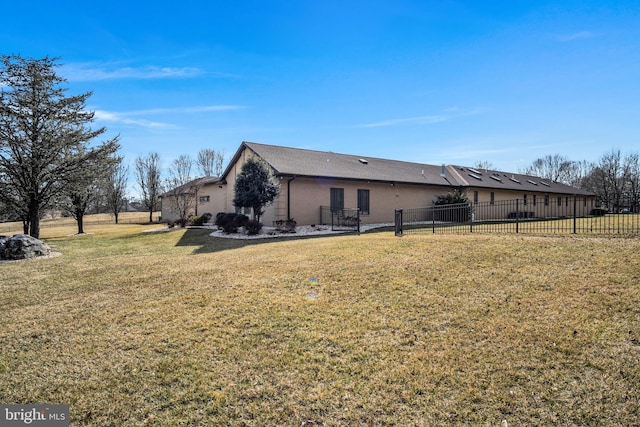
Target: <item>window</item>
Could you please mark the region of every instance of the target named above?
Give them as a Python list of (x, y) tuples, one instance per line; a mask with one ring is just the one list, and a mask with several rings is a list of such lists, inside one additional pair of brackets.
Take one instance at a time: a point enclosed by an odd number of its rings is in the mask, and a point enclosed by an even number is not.
[(210, 201), (210, 196), (200, 196), (199, 199), (200, 203), (205, 203)]
[(368, 215), (370, 212), (369, 201), (369, 197), (370, 195), (369, 190), (365, 189), (358, 189), (357, 195), (358, 197), (358, 210), (359, 208), (361, 214)]
[(495, 201), (495, 194), (496, 193), (492, 192), (490, 194), (490, 204), (492, 204), (493, 205)]
[(544, 198), (544, 204), (545, 206), (549, 206), (549, 195), (545, 195)]
[(523, 203), (526, 207), (527, 203), (527, 196), (528, 195), (524, 194), (523, 199)]
[(330, 209), (332, 213), (334, 213), (340, 210), (344, 209), (344, 188), (330, 188)]
[(537, 196), (535, 195), (533, 195), (533, 205), (536, 206), (537, 202)]
[(558, 197), (557, 200), (557, 205), (560, 206), (562, 205), (562, 197)]
[(474, 196), (473, 200), (474, 204), (477, 204), (478, 202), (478, 191), (474, 191)]

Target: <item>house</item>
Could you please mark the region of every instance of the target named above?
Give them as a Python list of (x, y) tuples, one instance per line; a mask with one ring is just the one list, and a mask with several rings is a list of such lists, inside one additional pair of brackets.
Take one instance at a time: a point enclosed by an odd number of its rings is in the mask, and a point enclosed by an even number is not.
[[(361, 223), (378, 223), (393, 222), (395, 209), (430, 206), (437, 197), (457, 189), (475, 203), (520, 199), (529, 201), (527, 209), (540, 217), (539, 210), (548, 209), (550, 205), (564, 203), (575, 196), (581, 197), (584, 202), (584, 210), (592, 207), (596, 196), (587, 191), (536, 177), (505, 172), (450, 165), (440, 166), (336, 153), (262, 144), (243, 141), (220, 178), (204, 180), (197, 193), (197, 213), (233, 212), (237, 210), (232, 204), (235, 179), (247, 159), (251, 157), (261, 159), (270, 167), (274, 176), (280, 183), (280, 192), (273, 204), (267, 207), (262, 218), (263, 223), (270, 225), (273, 221), (293, 218), (300, 224), (318, 224), (330, 222), (330, 213), (347, 208), (359, 209)], [(171, 218), (171, 213), (165, 210), (164, 201), (162, 219)]]

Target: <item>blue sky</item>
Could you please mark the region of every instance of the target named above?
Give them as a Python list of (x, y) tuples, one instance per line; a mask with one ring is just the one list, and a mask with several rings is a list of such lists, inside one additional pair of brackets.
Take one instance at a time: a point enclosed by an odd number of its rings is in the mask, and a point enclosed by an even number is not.
[(223, 151), (228, 159), (243, 140), (296, 147), (434, 164), (472, 165), (485, 160), (501, 170), (517, 172), (539, 157), (559, 153), (573, 160), (595, 161), (614, 148), (626, 153), (637, 152), (640, 123), (640, 1), (432, 1), (404, 0), (382, 1), (266, 1), (100, 2), (2, 1), (3, 24), (0, 28), (0, 52), (31, 57), (60, 56), (60, 74), (68, 79), (69, 94), (93, 91), (88, 107), (96, 112), (96, 126), (107, 126), (107, 136), (120, 135), (123, 155), (129, 162), (152, 151), (158, 152), (166, 165), (181, 153), (195, 156), (202, 147)]

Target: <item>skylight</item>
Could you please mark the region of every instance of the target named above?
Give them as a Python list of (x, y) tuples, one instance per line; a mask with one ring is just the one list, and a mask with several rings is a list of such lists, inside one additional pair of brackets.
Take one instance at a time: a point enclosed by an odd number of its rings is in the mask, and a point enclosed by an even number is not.
[(520, 181), (513, 176), (512, 175), (509, 179), (514, 182), (518, 183), (522, 183)]
[(550, 184), (546, 182), (542, 181), (540, 181), (541, 184), (548, 187), (550, 186)]
[(538, 185), (537, 184), (536, 182), (531, 180), (528, 180), (526, 181), (534, 185)]
[(361, 159), (363, 158), (359, 159), (359, 162), (363, 164), (368, 164), (368, 161), (365, 159)]
[(466, 168), (473, 173), (478, 175), (482, 175), (482, 172), (479, 171), (473, 168)]
[(468, 173), (468, 175), (478, 180), (482, 180), (483, 179), (479, 176), (473, 173)]
[(491, 178), (497, 181), (502, 182), (502, 179), (499, 177), (494, 175), (490, 175), (490, 179)]

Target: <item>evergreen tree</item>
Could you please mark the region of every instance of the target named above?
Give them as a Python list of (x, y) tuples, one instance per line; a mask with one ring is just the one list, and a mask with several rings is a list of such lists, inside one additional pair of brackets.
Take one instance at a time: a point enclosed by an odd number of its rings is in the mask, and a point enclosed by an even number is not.
[(274, 179), (267, 165), (254, 159), (250, 158), (243, 165), (240, 173), (236, 178), (234, 189), (233, 205), (237, 207), (248, 207), (252, 209), (253, 217), (254, 221), (259, 222), (265, 206), (273, 202), (279, 193), (279, 185)]
[(93, 131), (90, 126), (95, 114), (84, 109), (91, 92), (73, 96), (65, 96), (67, 89), (61, 85), (67, 81), (56, 74), (57, 60), (46, 57), (42, 59), (24, 58), (18, 55), (1, 55), (0, 60), (0, 200), (23, 218), (25, 232), (38, 239), (40, 232), (40, 218), (44, 209), (54, 200), (64, 194), (74, 177), (91, 162), (99, 162), (116, 152), (118, 148), (117, 137), (92, 148), (89, 143), (107, 130), (103, 127)]

